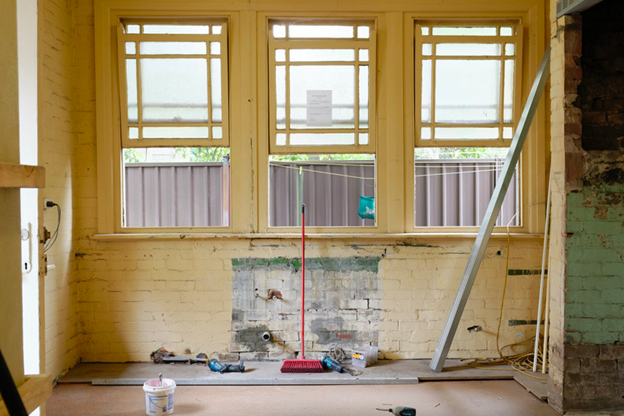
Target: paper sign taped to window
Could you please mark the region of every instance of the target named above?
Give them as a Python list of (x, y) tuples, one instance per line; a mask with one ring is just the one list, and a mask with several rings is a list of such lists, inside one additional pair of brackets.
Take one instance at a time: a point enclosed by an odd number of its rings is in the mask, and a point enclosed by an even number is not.
[(307, 116), (306, 121), (306, 126), (325, 126), (332, 127), (332, 90), (307, 90), (307, 99), (306, 112)]

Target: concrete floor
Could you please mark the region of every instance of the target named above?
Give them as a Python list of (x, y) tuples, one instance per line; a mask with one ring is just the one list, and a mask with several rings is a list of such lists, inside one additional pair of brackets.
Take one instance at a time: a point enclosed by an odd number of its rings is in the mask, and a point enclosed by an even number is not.
[(245, 374), (237, 373), (229, 373), (221, 374), (212, 372), (204, 365), (189, 365), (181, 364), (157, 365), (149, 363), (82, 363), (72, 369), (59, 380), (59, 384), (89, 383), (94, 385), (141, 386), (148, 379), (157, 377), (158, 373), (163, 373), (163, 377), (175, 379), (177, 385), (218, 386), (230, 385), (234, 386), (253, 385), (265, 386), (274, 385), (314, 385), (415, 384), (421, 381), (500, 380), (515, 380), (540, 399), (546, 400), (548, 393), (548, 385), (542, 373), (523, 373), (512, 370), (510, 366), (489, 366), (485, 368), (475, 368), (462, 364), (457, 360), (447, 360), (443, 372), (435, 373), (429, 367), (430, 360), (382, 360), (370, 368), (358, 368), (360, 374), (353, 377), (329, 371), (322, 374), (307, 375), (303, 374), (287, 374), (279, 372), (283, 362), (245, 362), (246, 370)]
[[(290, 386), (178, 386), (175, 393), (175, 415), (225, 415), (229, 414), (261, 416), (291, 415), (304, 416), (338, 415), (343, 416), (360, 416), (389, 414), (378, 412), (375, 408), (401, 405), (417, 408), (417, 416), (501, 416), (529, 415), (534, 416), (554, 416), (558, 415), (547, 403), (539, 400), (513, 380), (492, 381), (451, 381), (401, 385)], [(144, 392), (139, 386), (94, 386), (86, 384), (64, 384), (55, 386), (52, 396), (47, 403), (47, 416), (98, 416), (103, 415), (126, 416), (145, 415)]]

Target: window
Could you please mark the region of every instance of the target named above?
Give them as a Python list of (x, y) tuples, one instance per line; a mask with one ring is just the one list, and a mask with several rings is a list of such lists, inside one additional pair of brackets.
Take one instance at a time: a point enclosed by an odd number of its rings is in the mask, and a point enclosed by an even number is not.
[[(307, 204), (306, 223), (310, 234), (379, 234), (383, 239), (399, 233), (473, 233), (488, 202), (537, 69), (536, 61), (546, 46), (540, 39), (545, 18), (530, 5), (510, 9), (503, 5), (459, 11), (432, 8), (426, 15), (400, 2), (382, 2), (372, 11), (352, 2), (340, 8), (311, 10), (300, 3), (280, 0), (270, 10), (259, 6), (222, 8), (213, 2), (104, 2), (94, 10), (97, 147), (98, 234), (125, 234), (124, 239), (147, 233), (200, 235), (206, 238), (223, 233), (241, 238), (258, 233), (291, 237), (299, 233), (301, 203)], [(548, 157), (545, 140), (547, 113), (541, 105), (523, 151), (523, 156), (497, 225), (504, 226), (513, 217), (514, 232), (541, 232)]]
[(375, 170), (375, 22), (362, 20), (346, 21), (305, 21), (271, 20), (269, 28), (269, 69), (270, 87), (269, 226), (274, 227), (301, 226), (300, 205), (307, 204), (306, 225), (316, 227), (374, 226)]
[[(418, 21), (415, 26), (416, 125), (415, 134), (415, 226), (480, 226), (508, 150), (495, 148), (510, 146), (518, 120), (521, 65), (520, 66), (522, 29), (518, 22), (485, 22), (469, 23)], [(519, 180), (517, 172), (496, 225), (519, 225)]]
[(229, 172), (227, 24), (224, 20), (211, 19), (202, 21), (122, 20), (118, 28), (118, 47), (121, 120), (121, 138), (123, 153), (123, 226), (128, 227), (205, 227), (229, 225)]

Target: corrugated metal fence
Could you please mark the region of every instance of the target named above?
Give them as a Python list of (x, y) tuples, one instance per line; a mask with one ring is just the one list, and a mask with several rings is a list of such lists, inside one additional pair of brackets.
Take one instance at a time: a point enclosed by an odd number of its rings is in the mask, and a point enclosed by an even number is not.
[(228, 178), (229, 166), (219, 162), (206, 162), (204, 163), (144, 163), (126, 164), (125, 171), (126, 192), (125, 199), (125, 222), (127, 227), (178, 227), (201, 226), (220, 226), (228, 224), (227, 207), (230, 197), (222, 192), (230, 186), (223, 182)]
[[(139, 163), (126, 165), (125, 172), (126, 189), (125, 218), (127, 227), (151, 227), (220, 226), (228, 224), (229, 196), (223, 191), (229, 189), (229, 165), (212, 161), (211, 163)], [(363, 220), (358, 215), (360, 196), (374, 196), (375, 174), (374, 161), (360, 160), (356, 161), (290, 162), (272, 162), (270, 166), (270, 226), (295, 226), (299, 225), (301, 195), (307, 207), (306, 226), (374, 226), (374, 220)], [(463, 160), (459, 159), (417, 160), (415, 166), (415, 226), (479, 226), (483, 217), (504, 161), (497, 159)], [(505, 226), (518, 210), (518, 181), (514, 175), (496, 224)], [(517, 216), (511, 225), (519, 225)], [(301, 185), (300, 171), (304, 179)]]
[[(439, 159), (437, 160), (416, 160), (415, 167), (415, 223), (417, 227), (436, 226), (480, 226), (504, 162), (502, 159)], [(496, 222), (496, 226), (506, 226), (518, 210), (517, 172), (513, 177)], [(518, 215), (510, 225), (519, 225)]]
[(375, 196), (375, 182), (374, 161), (356, 160), (357, 161), (289, 162), (272, 162), (270, 168), (270, 226), (295, 226), (299, 224), (298, 220), (301, 211), (297, 197), (300, 185), (300, 173), (303, 177), (303, 201), (306, 205), (306, 226), (374, 226), (376, 221), (369, 219), (361, 219), (358, 214), (360, 200), (360, 196)]

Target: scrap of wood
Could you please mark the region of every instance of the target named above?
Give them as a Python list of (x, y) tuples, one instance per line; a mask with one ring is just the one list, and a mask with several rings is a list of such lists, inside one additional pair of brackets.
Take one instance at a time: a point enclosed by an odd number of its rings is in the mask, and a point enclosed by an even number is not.
[(34, 166), (9, 163), (0, 163), (0, 188), (45, 188), (45, 168), (40, 166)]
[[(52, 382), (51, 375), (47, 374), (42, 374), (40, 375), (33, 375), (27, 376), (25, 381), (18, 389), (19, 393), (21, 397), (27, 412), (29, 414), (45, 403), (45, 401), (52, 395)], [(0, 399), (0, 416), (9, 416), (8, 410), (7, 410), (3, 400)]]

